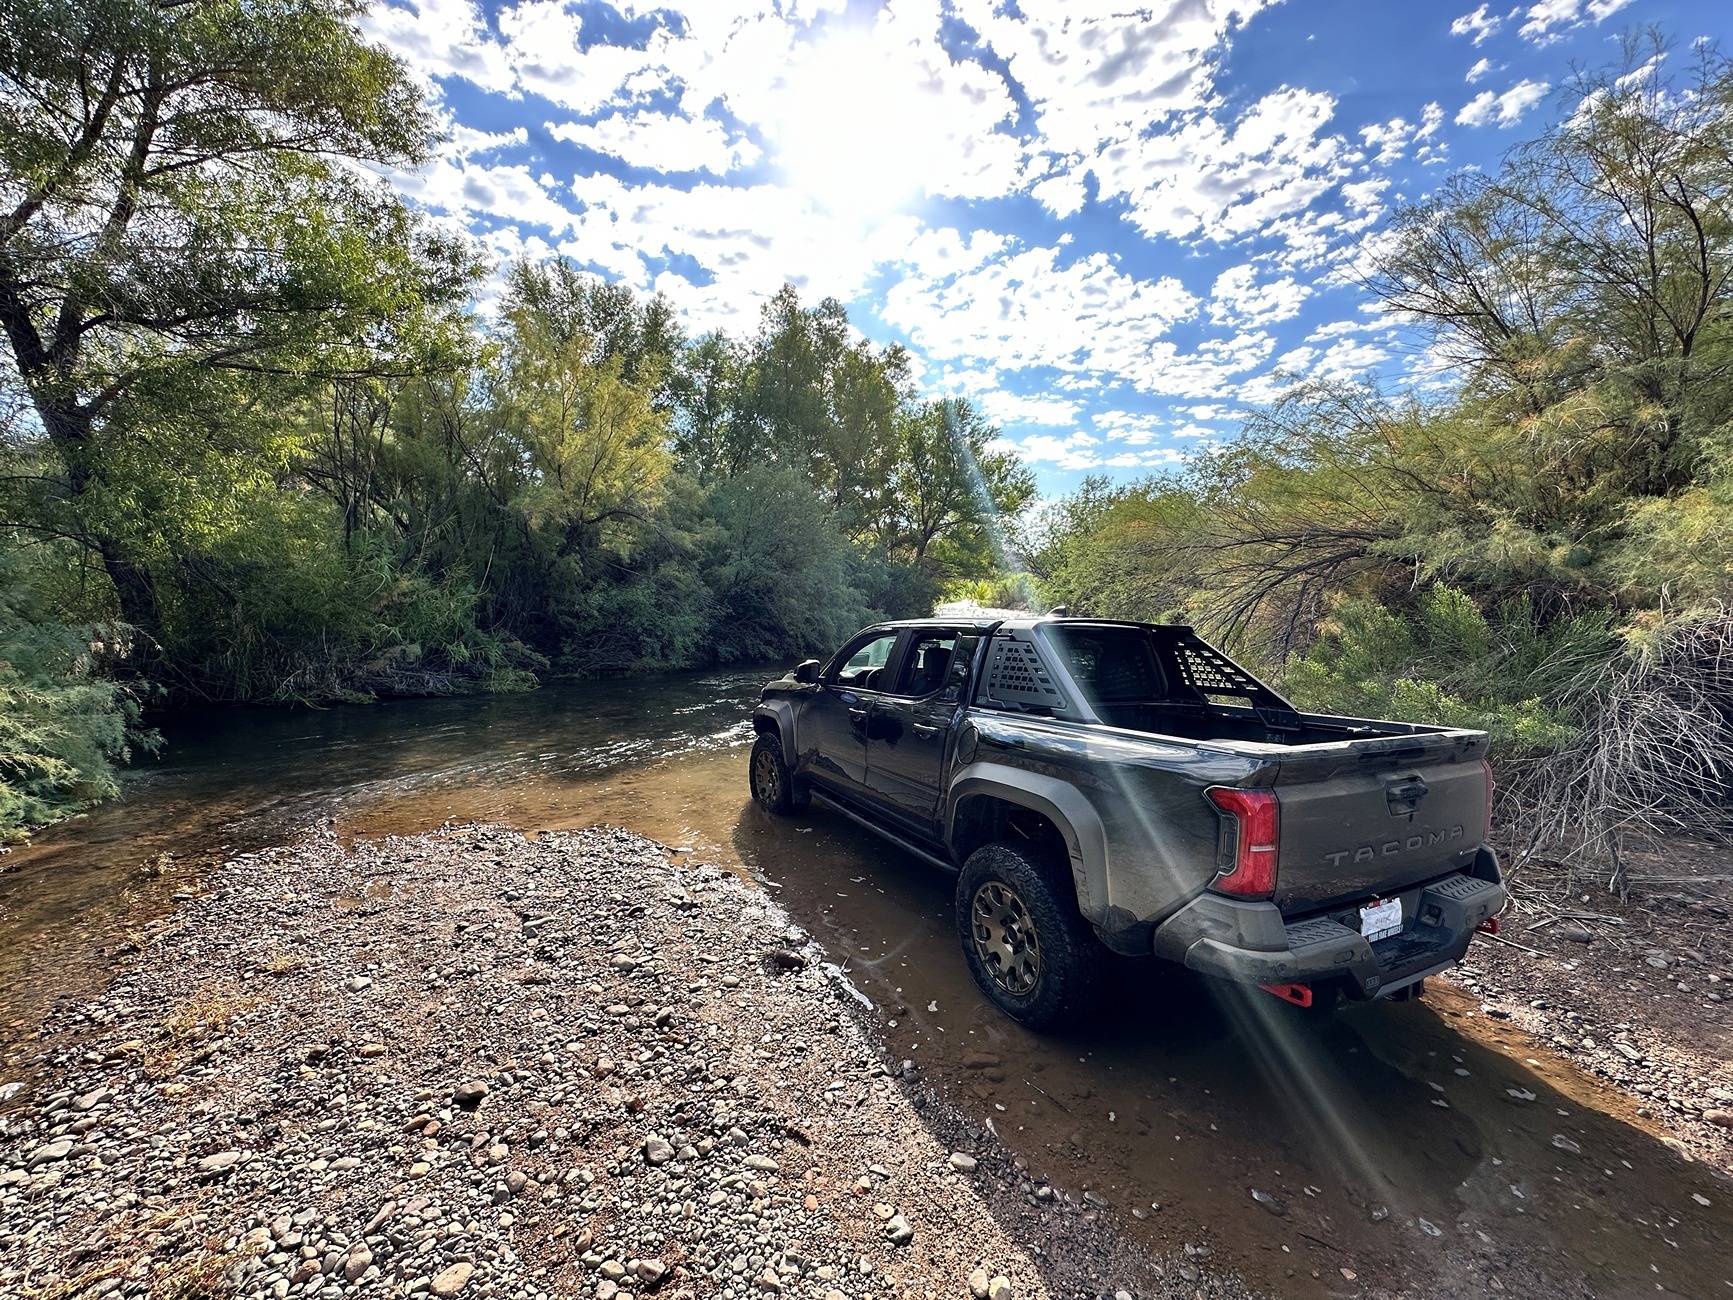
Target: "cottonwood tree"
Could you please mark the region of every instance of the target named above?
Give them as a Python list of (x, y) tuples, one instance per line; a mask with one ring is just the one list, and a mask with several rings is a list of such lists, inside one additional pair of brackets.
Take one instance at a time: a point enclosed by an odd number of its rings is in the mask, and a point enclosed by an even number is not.
[(897, 418), (897, 439), (889, 492), (890, 514), (885, 530), (891, 546), (905, 548), (917, 565), (930, 560), (936, 542), (949, 541), (956, 558), (971, 557), (977, 563), (963, 567), (991, 569), (998, 558), (992, 553), (1006, 524), (1035, 497), (1034, 477), (1013, 454), (992, 447), (999, 431), (964, 399), (938, 399), (907, 405)]
[(314, 377), (388, 373), (440, 335), (437, 326), (465, 292), (474, 270), (462, 251), (427, 234), (368, 169), (414, 165), (428, 154), (434, 125), (404, 67), (359, 37), (352, 0), (8, 0), (0, 32), (0, 316), (12, 385), (28, 409), (11, 442), (35, 444), (29, 503), (4, 522), (71, 540), (101, 559), (122, 617), (150, 638), (160, 619), (153, 563), (174, 550), (174, 528), (223, 499), (224, 477), (257, 453), (280, 461), (280, 429), (265, 418), (293, 386)]

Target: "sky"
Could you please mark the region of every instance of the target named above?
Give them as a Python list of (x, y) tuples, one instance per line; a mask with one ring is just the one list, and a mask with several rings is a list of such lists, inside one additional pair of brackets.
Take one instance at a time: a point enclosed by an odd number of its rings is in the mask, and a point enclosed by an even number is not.
[(437, 220), (466, 227), (498, 264), (557, 256), (672, 302), (689, 332), (752, 333), (764, 300), (791, 281), (809, 303), (835, 295), (866, 338), (907, 345), (923, 393), (966, 397), (987, 412), (1053, 497), (1093, 472), (1124, 480), (1172, 468), (1235, 435), (1244, 412), (1298, 379), (1358, 377), (1391, 391), (1448, 384), (1417, 334), (1378, 309), (1358, 279), (1391, 213), (1465, 168), (1485, 168), (1572, 108), (1572, 70), (1616, 64), (1625, 34), (1658, 24), (1682, 63), (1700, 38), (1733, 45), (1729, 0), (1526, 0), (1513, 6), (1420, 0), (811, 0), (612, 0), (377, 0), (364, 25), (423, 79), (448, 139), (431, 165), (393, 181)]

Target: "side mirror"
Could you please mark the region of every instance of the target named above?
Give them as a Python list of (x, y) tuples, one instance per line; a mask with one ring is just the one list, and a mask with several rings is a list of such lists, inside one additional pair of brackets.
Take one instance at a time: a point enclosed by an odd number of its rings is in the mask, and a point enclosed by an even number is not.
[(810, 684), (817, 682), (821, 665), (818, 659), (809, 659), (800, 663), (794, 670), (794, 679), (797, 683)]

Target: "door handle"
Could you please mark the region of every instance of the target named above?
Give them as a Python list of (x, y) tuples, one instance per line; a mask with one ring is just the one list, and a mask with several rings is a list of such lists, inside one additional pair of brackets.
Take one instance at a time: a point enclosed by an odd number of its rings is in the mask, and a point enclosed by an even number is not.
[(865, 718), (868, 712), (868, 708), (863, 706), (858, 708), (852, 707), (847, 709), (847, 713), (850, 718), (857, 720)]
[(930, 737), (939, 733), (941, 728), (935, 725), (913, 723), (910, 728), (916, 736)]

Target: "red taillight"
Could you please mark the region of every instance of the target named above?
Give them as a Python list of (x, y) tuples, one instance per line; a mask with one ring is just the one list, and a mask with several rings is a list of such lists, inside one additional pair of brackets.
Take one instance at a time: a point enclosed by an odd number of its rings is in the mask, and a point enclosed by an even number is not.
[(1235, 818), (1236, 832), (1233, 866), (1218, 876), (1211, 887), (1217, 891), (1247, 898), (1267, 898), (1274, 893), (1278, 865), (1279, 807), (1274, 791), (1214, 787), (1205, 792), (1215, 807)]
[(1493, 802), (1496, 785), (1490, 762), (1483, 758), (1480, 763), (1483, 769), (1485, 790), (1485, 814), (1483, 832), (1483, 839), (1490, 839), (1493, 825)]

